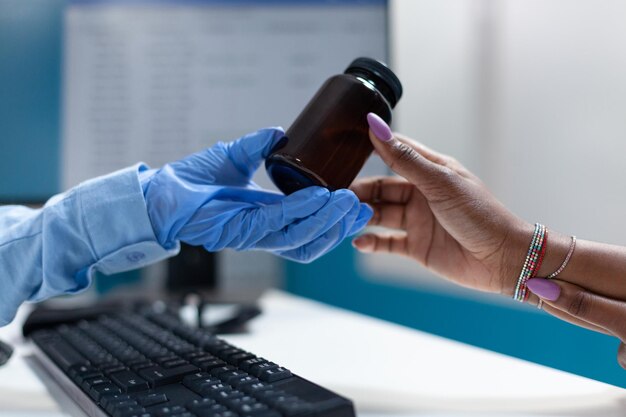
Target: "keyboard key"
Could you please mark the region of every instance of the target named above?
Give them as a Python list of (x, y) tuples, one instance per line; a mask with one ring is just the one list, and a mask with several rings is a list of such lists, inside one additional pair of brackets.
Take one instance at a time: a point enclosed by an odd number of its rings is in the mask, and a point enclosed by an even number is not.
[(196, 408), (193, 412), (196, 416), (201, 417), (221, 417), (223, 413), (229, 412), (229, 410), (224, 406), (220, 404), (214, 404), (209, 406), (200, 408)]
[(90, 365), (89, 361), (70, 345), (64, 341), (59, 339), (51, 342), (43, 347), (42, 348), (61, 369), (66, 372), (73, 366)]
[(213, 384), (204, 385), (199, 393), (201, 395), (206, 397), (217, 398), (220, 392), (229, 392), (233, 390), (230, 386), (220, 383), (215, 383)]
[(100, 403), (105, 410), (109, 404), (112, 403), (116, 403), (128, 400), (132, 399), (131, 398), (128, 394), (103, 394), (100, 399)]
[(128, 407), (121, 407), (117, 408), (111, 413), (113, 417), (130, 417), (136, 415), (140, 415), (145, 412), (144, 408), (140, 406), (130, 406)]
[(164, 403), (168, 401), (167, 395), (163, 394), (152, 393), (152, 394), (145, 395), (136, 397), (137, 402), (144, 407), (148, 407)]
[(101, 384), (95, 385), (89, 389), (88, 393), (95, 401), (99, 401), (103, 395), (118, 394), (122, 392), (118, 387), (114, 385), (109, 383)]
[(219, 356), (224, 360), (228, 361), (228, 358), (233, 355), (241, 353), (245, 353), (245, 351), (241, 349), (232, 347), (230, 347), (219, 351)]
[(181, 358), (176, 355), (170, 354), (162, 356), (161, 356), (154, 359), (154, 362), (158, 362), (157, 363), (162, 365), (167, 362), (171, 361), (178, 360)]
[(237, 407), (233, 407), (234, 410), (239, 413), (248, 416), (257, 415), (270, 409), (267, 405), (256, 402), (257, 403), (243, 404)]
[(247, 372), (251, 372), (251, 367), (257, 364), (269, 362), (265, 359), (261, 358), (256, 357), (258, 358), (252, 358), (244, 361), (239, 364), (239, 368)]
[(248, 375), (241, 377), (227, 380), (226, 382), (236, 388), (241, 389), (248, 385), (252, 385), (261, 382), (256, 378), (249, 375)]
[(198, 400), (194, 400), (191, 402), (187, 404), (187, 408), (193, 411), (211, 406), (216, 404), (216, 400), (209, 398), (205, 398)]
[(200, 369), (192, 365), (185, 365), (179, 367), (167, 369), (158, 366), (144, 369), (139, 371), (139, 375), (147, 381), (152, 386), (156, 387), (172, 383), (181, 381), (185, 375), (196, 372)]
[(227, 384), (232, 385), (231, 380), (236, 380), (246, 376), (248, 376), (248, 374), (242, 371), (236, 370), (232, 370), (234, 371), (231, 371), (220, 373), (218, 377)]
[(212, 377), (208, 373), (204, 372), (195, 372), (197, 373), (186, 375), (183, 379), (183, 384), (187, 385), (189, 383), (196, 380), (204, 379)]
[(132, 398), (127, 398), (127, 399), (115, 401), (108, 401), (106, 406), (103, 405), (106, 411), (112, 414), (116, 409), (120, 408), (134, 407), (139, 405), (137, 401), (130, 399)]
[(212, 377), (207, 377), (209, 378), (198, 379), (187, 382), (183, 381), (183, 385), (184, 385), (193, 391), (202, 396), (206, 389), (211, 389), (211, 385), (221, 384), (221, 381), (219, 379)]
[(67, 374), (73, 379), (80, 375), (83, 375), (92, 372), (100, 373), (100, 370), (92, 366), (88, 365), (74, 365), (68, 369)]
[(199, 362), (208, 360), (219, 359), (212, 355), (206, 352), (196, 352), (191, 355), (185, 355), (185, 358), (193, 363), (194, 362)]
[(197, 366), (204, 371), (210, 371), (213, 369), (221, 367), (226, 366), (225, 362), (219, 359), (207, 359), (209, 360), (196, 361), (192, 361), (193, 364)]
[(213, 354), (218, 351), (227, 349), (233, 347), (226, 342), (216, 337), (213, 336), (203, 340), (199, 343), (202, 348), (209, 352)]
[(205, 352), (201, 350), (194, 350), (183, 355), (183, 357), (189, 360), (196, 358), (205, 356), (207, 355), (206, 352)]
[(248, 352), (242, 352), (240, 353), (234, 354), (228, 357), (227, 360), (229, 362), (236, 366), (237, 366), (244, 361), (256, 358), (256, 356)]
[(278, 365), (272, 362), (266, 361), (258, 363), (257, 363), (251, 366), (250, 367), (249, 373), (257, 377), (258, 377), (265, 371), (270, 369), (274, 369), (278, 368)]
[(243, 385), (240, 389), (249, 394), (255, 396), (259, 393), (269, 390), (273, 390), (273, 386), (264, 382), (258, 382), (248, 385)]
[(120, 364), (118, 365), (112, 366), (105, 369), (104, 372), (108, 374), (108, 375), (122, 371), (126, 370), (127, 369), (125, 365)]
[(153, 362), (149, 360), (142, 360), (144, 361), (139, 361), (134, 363), (129, 367), (136, 372), (137, 372), (143, 369), (155, 366), (157, 365)]
[(182, 359), (175, 359), (173, 360), (162, 363), (162, 366), (166, 368), (171, 368), (187, 364), (189, 363), (186, 360)]
[(185, 407), (179, 406), (165, 406), (163, 407), (157, 408), (154, 412), (155, 415), (159, 417), (170, 417), (173, 415), (183, 413), (187, 411)]
[(88, 391), (94, 386), (101, 384), (110, 384), (111, 382), (108, 378), (102, 377), (92, 377), (94, 378), (89, 378), (85, 379), (81, 385), (83, 389), (83, 390)]
[(81, 385), (84, 380), (89, 378), (102, 377), (103, 375), (99, 370), (93, 367), (85, 365), (78, 365), (72, 367), (69, 372), (69, 376), (74, 380), (76, 384)]
[[(233, 410), (237, 412), (243, 412), (244, 406), (248, 406), (248, 408), (255, 404), (259, 404), (255, 398), (248, 396), (242, 396), (237, 398), (227, 399), (222, 402)], [(264, 408), (267, 409), (267, 407)]]
[(220, 374), (236, 370), (236, 368), (232, 366), (228, 365), (226, 366), (224, 366), (212, 369), (209, 373), (213, 376), (219, 377)]
[(123, 392), (129, 393), (141, 391), (146, 390), (149, 388), (147, 381), (140, 377), (135, 373), (131, 371), (124, 371), (111, 374), (110, 375), (111, 380), (121, 388)]
[(292, 373), (284, 367), (280, 367), (273, 369), (267, 369), (261, 372), (258, 378), (267, 382), (274, 382), (291, 377)]
[(259, 399), (264, 402), (270, 403), (274, 403), (276, 401), (281, 398), (288, 397), (288, 395), (285, 391), (276, 389), (268, 389), (256, 393), (255, 397)]
[(219, 402), (222, 403), (226, 401), (227, 400), (244, 397), (246, 395), (245, 394), (239, 391), (235, 390), (230, 390), (232, 391), (222, 391), (215, 393), (214, 397), (213, 398)]

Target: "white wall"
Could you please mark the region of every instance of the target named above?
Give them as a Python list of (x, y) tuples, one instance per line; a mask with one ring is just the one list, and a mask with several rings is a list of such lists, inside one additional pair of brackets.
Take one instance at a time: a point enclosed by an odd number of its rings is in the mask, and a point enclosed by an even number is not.
[(492, 117), (495, 129), (493, 160), (484, 161), (494, 167), (494, 174), (489, 180), (503, 200), (520, 214), (531, 221), (540, 220), (557, 229), (586, 238), (626, 244), (626, 165), (623, 158), (626, 153), (626, 0), (508, 0), (503, 2), (498, 13), (497, 35), (500, 41), (496, 53), (496, 110)]
[[(391, 12), (393, 47), (392, 62), (405, 87), (405, 94), (398, 108), (395, 129), (414, 137), (434, 148), (453, 155), (481, 176), (508, 207), (530, 222), (541, 221), (551, 228), (587, 239), (626, 244), (626, 164), (623, 159), (626, 152), (626, 0), (393, 0)], [(377, 274), (397, 264), (387, 258), (360, 258), (360, 267)], [(415, 266), (409, 263), (401, 263), (396, 269), (397, 276), (415, 280)]]

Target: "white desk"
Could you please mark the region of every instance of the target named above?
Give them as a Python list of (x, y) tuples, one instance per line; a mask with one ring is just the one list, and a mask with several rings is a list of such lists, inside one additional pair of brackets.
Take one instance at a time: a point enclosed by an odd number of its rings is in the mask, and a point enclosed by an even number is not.
[[(250, 334), (226, 337), (231, 342), (283, 365), (304, 377), (336, 391), (354, 400), (360, 417), (384, 416), (411, 417), (436, 415), (440, 417), (497, 416), (523, 417), (530, 416), (600, 416), (609, 417), (626, 415), (626, 390), (469, 346), (272, 290), (261, 299), (264, 314), (250, 324)], [(57, 417), (63, 415), (24, 361), (23, 355), (28, 353), (28, 346), (19, 346), (17, 355), (8, 366), (0, 369), (0, 415), (15, 417)], [(0, 337), (9, 339), (18, 326), (11, 326), (0, 330)]]

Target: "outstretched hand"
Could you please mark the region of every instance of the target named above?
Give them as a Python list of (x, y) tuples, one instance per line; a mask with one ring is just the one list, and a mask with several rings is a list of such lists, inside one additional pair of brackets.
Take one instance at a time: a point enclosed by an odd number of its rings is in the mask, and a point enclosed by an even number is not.
[(171, 247), (178, 241), (205, 247), (209, 252), (229, 248), (240, 250), (265, 250), (296, 261), (310, 262), (337, 246), (346, 237), (355, 234), (365, 226), (372, 213), (368, 206), (360, 203), (355, 194), (348, 190), (329, 191), (320, 187), (310, 187), (287, 196), (263, 189), (252, 181), (253, 174), (284, 134), (280, 128), (261, 129), (230, 143), (219, 143), (212, 147), (165, 166), (142, 181), (149, 216), (159, 242), (166, 247)]
[(372, 117), (367, 117), (370, 124), (370, 138), (377, 153), (390, 168), (402, 177), (387, 177), (369, 178), (356, 181), (351, 188), (362, 201), (371, 205), (374, 210), (374, 214), (369, 224), (395, 229), (393, 233), (377, 232), (363, 235), (352, 241), (355, 247), (362, 252), (386, 252), (404, 255), (413, 258), (436, 273), (461, 285), (484, 291), (510, 293), (533, 232), (533, 226), (521, 220), (508, 210), (493, 196), (482, 182), (453, 158), (440, 154), (403, 136), (392, 134), (390, 130)]

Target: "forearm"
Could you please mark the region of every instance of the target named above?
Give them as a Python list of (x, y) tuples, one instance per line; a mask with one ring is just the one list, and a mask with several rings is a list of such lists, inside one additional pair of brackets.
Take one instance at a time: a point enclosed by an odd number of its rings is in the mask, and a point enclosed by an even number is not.
[(18, 207), (1, 210), (0, 251), (0, 326), (11, 321), (19, 305), (25, 301), (37, 301), (57, 295), (74, 293), (87, 287), (95, 270), (111, 273), (137, 268), (175, 253), (176, 248), (167, 251), (157, 243), (146, 211), (143, 194), (137, 174), (137, 166), (84, 183), (66, 193), (54, 197), (40, 210), (30, 210)]
[[(618, 299), (626, 300), (626, 247), (612, 245), (579, 239), (577, 239), (575, 249), (571, 258), (565, 269), (558, 275), (559, 279), (578, 285), (600, 295)], [(539, 277), (545, 277), (557, 270), (565, 259), (570, 248), (571, 242), (571, 236), (549, 229), (546, 254), (537, 275)], [(517, 261), (511, 259), (509, 272), (504, 278), (503, 292), (507, 295), (512, 296), (533, 232), (532, 225), (529, 225), (522, 230), (517, 231), (514, 238), (517, 242), (517, 255), (510, 254), (509, 257), (517, 257)], [(536, 297), (532, 296), (529, 302), (535, 303)]]

